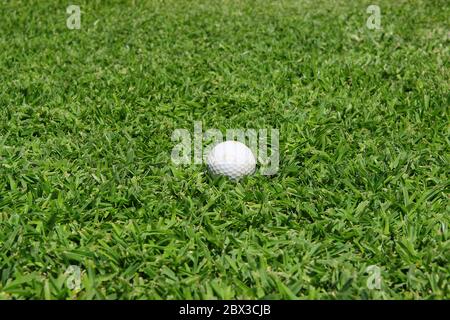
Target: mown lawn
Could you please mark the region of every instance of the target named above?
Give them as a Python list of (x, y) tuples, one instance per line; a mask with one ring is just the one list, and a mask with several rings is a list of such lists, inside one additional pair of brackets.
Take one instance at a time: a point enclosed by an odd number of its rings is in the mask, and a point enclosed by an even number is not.
[[(73, 1), (81, 7), (81, 30), (67, 29), (67, 1), (1, 1), (0, 7), (0, 298), (91, 299), (202, 299), (206, 298), (325, 299), (450, 299), (450, 224), (449, 30), (450, 2), (443, 0), (389, 1), (262, 1), (225, 0), (117, 1)], [(277, 128), (280, 133), (280, 169), (275, 176), (254, 175), (236, 183), (223, 179), (211, 179), (203, 166), (176, 166), (171, 162), (172, 132), (179, 127), (192, 130), (194, 121), (202, 121), (204, 128)], [(381, 7), (381, 30), (368, 30), (366, 23), (370, 3)], [(369, 286), (374, 268), (381, 271), (381, 289)], [(81, 271), (80, 287), (70, 286), (73, 267)]]

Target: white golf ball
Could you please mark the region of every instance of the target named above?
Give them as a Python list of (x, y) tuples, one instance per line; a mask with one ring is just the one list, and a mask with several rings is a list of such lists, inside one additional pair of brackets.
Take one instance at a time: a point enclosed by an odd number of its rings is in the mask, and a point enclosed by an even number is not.
[(207, 165), (210, 171), (214, 174), (227, 176), (230, 178), (235, 180), (254, 172), (256, 165), (256, 160), (251, 150), (243, 143), (235, 141), (226, 141), (221, 143), (220, 143), (213, 148), (208, 155), (207, 160)]

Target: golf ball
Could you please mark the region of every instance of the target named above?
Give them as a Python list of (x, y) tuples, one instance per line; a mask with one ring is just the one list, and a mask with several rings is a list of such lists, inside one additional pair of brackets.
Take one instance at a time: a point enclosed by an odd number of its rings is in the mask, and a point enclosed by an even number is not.
[(235, 180), (254, 172), (256, 165), (256, 160), (251, 150), (243, 143), (236, 141), (225, 141), (215, 146), (210, 152), (207, 157), (207, 165), (212, 174), (223, 175)]

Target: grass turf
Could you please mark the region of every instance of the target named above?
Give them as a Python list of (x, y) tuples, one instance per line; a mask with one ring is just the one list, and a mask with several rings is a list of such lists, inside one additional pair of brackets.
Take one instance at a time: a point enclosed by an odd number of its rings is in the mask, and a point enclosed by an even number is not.
[[(82, 11), (81, 30), (66, 29), (66, 1), (16, 1), (0, 3), (0, 209), (0, 298), (67, 298), (72, 299), (289, 298), (384, 298), (407, 299), (450, 298), (449, 167), (449, 1), (380, 1), (382, 30), (368, 30), (366, 8), (372, 1), (92, 1), (78, 1)], [(170, 162), (171, 134), (175, 128), (193, 129), (193, 122), (200, 120), (205, 128), (278, 128), (280, 132), (280, 169), (276, 177), (252, 176), (238, 183), (208, 177), (203, 166), (176, 167)], [(67, 268), (73, 264), (81, 269), (81, 288), (71, 290), (66, 284)], [(381, 268), (382, 290), (368, 289), (368, 265)]]

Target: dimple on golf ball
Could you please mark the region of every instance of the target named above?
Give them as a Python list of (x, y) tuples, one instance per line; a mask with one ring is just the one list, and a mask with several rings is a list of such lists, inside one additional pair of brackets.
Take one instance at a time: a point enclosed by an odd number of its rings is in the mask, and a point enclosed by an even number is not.
[(243, 143), (236, 141), (225, 141), (215, 146), (210, 152), (207, 157), (207, 164), (208, 168), (213, 174), (220, 175), (224, 175), (234, 180), (236, 180), (246, 175), (252, 174), (255, 170), (256, 164), (256, 160), (251, 150)]

